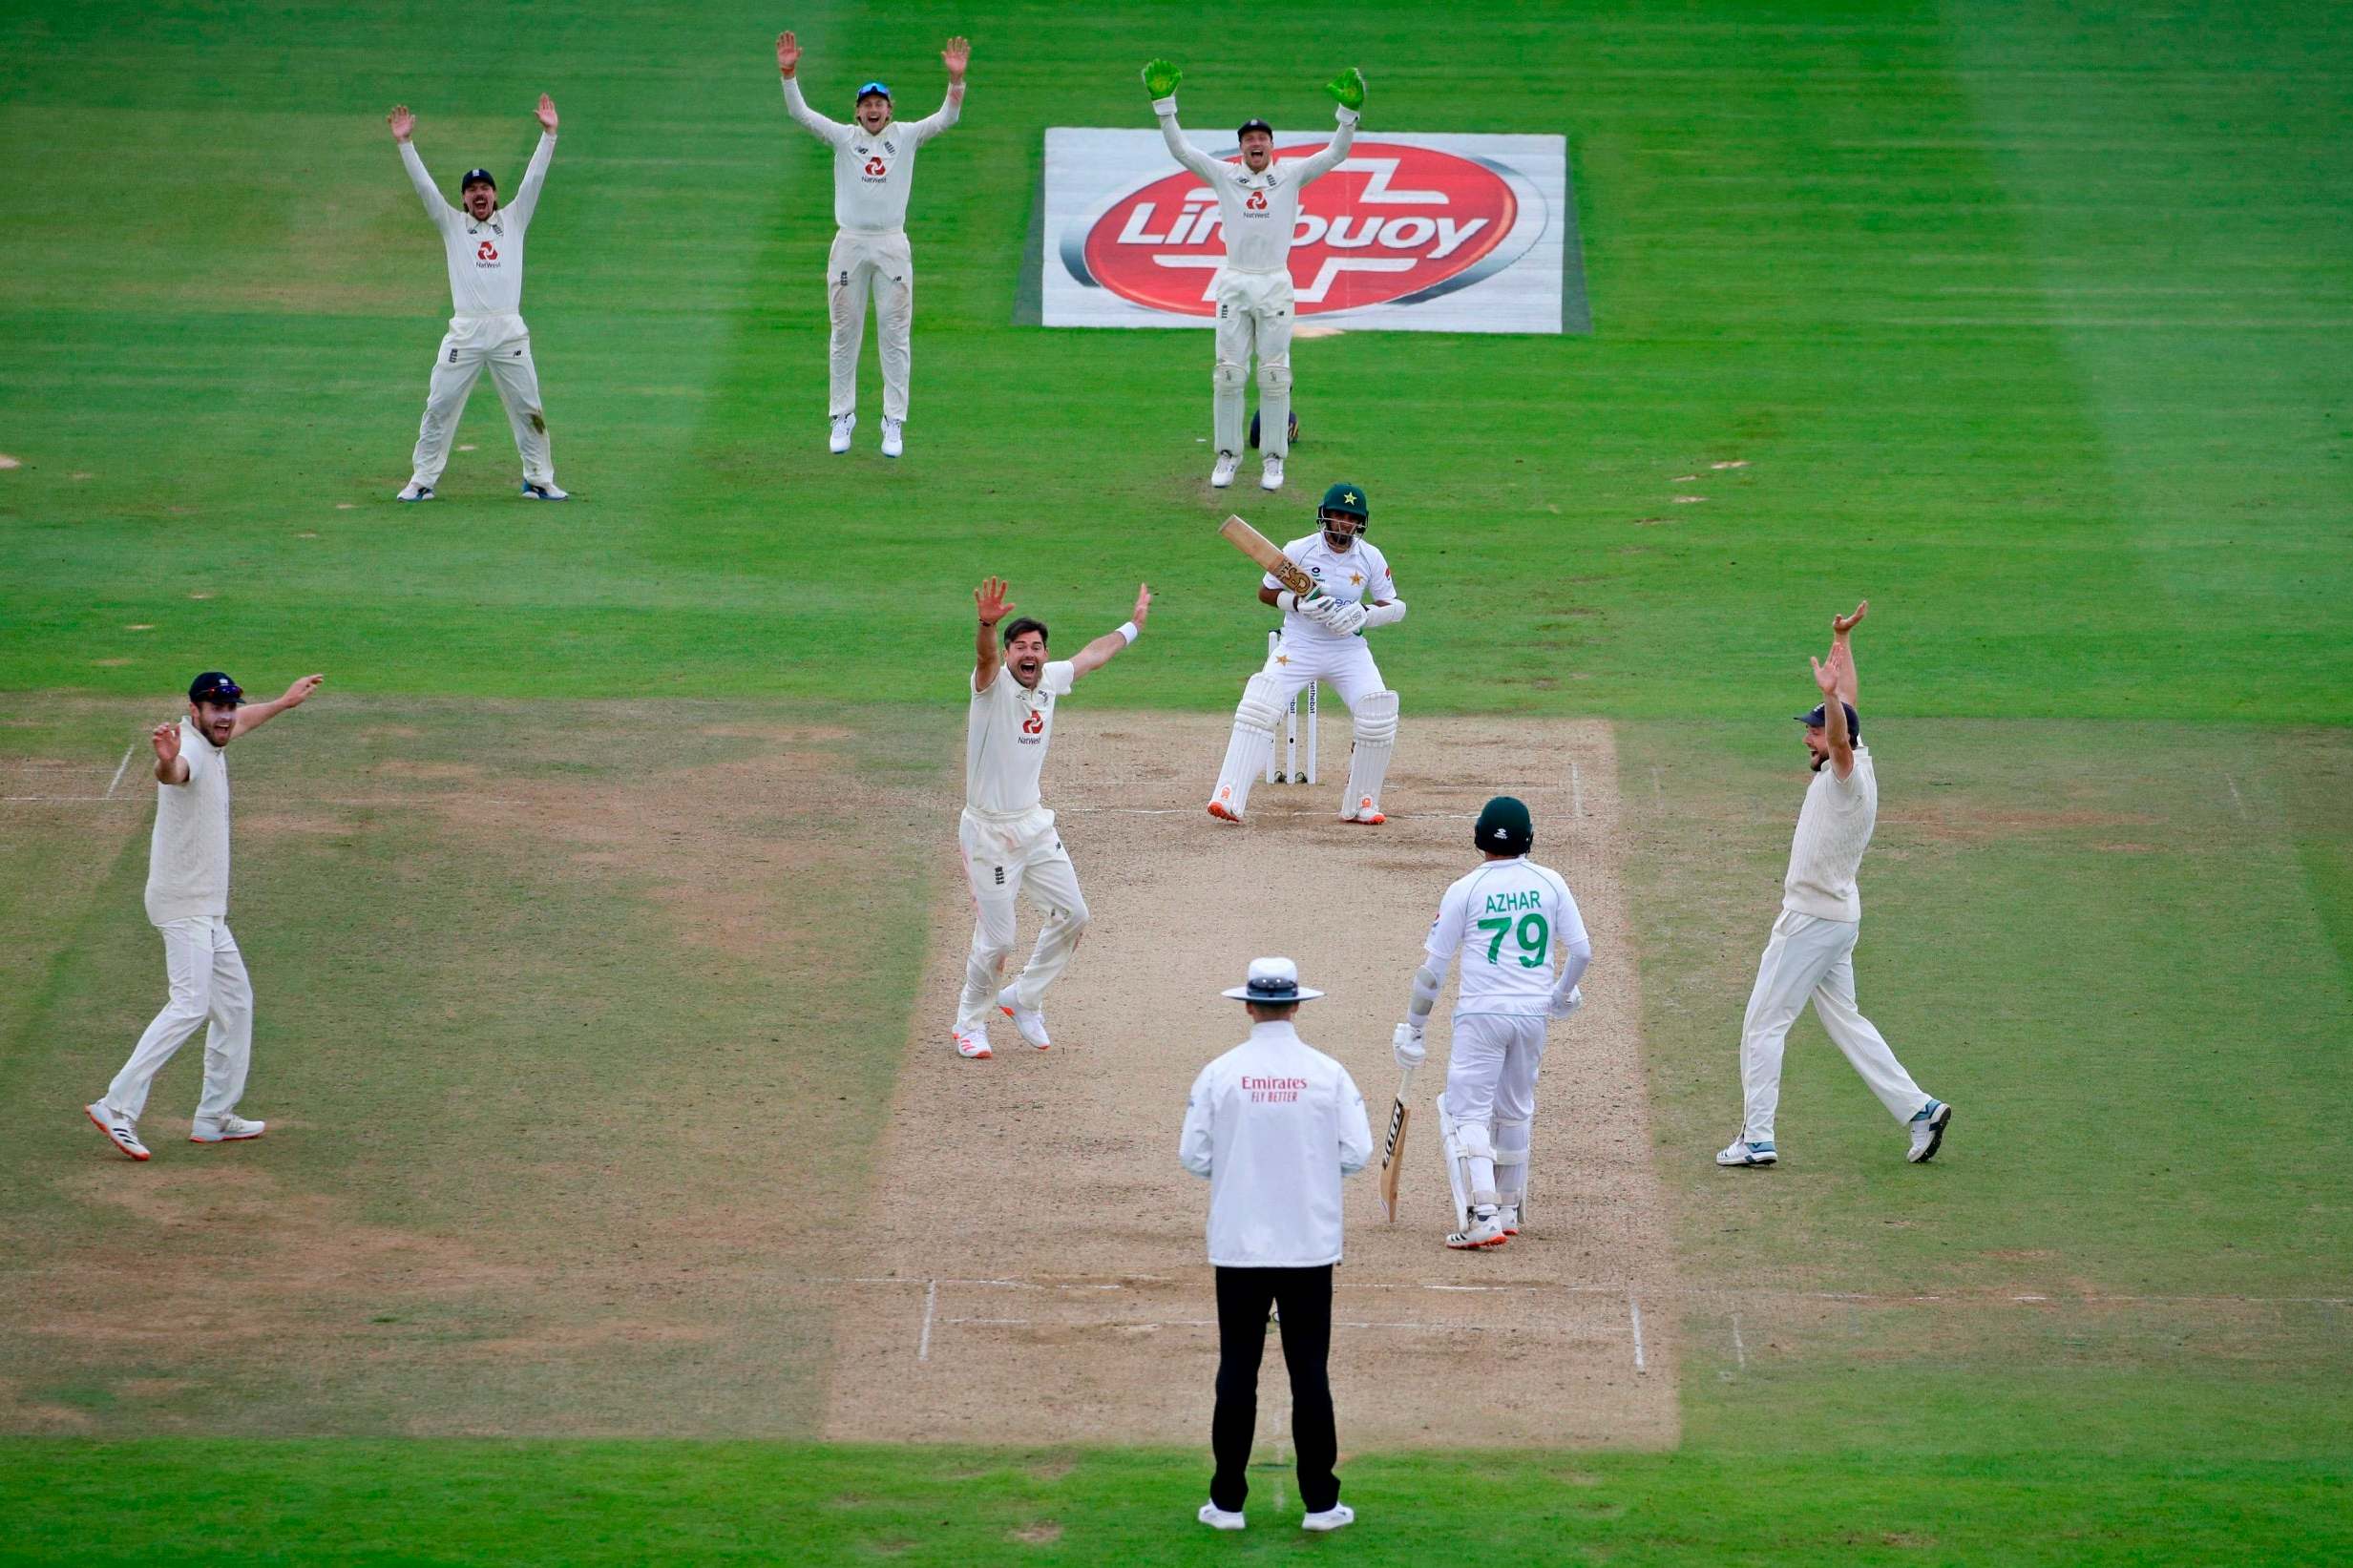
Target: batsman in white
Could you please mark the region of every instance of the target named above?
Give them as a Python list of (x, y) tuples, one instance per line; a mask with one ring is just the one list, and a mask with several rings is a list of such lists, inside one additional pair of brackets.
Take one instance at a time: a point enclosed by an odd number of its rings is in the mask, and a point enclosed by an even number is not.
[(324, 680), (317, 673), (296, 680), (275, 700), (245, 705), (242, 689), (224, 673), (210, 671), (198, 676), (189, 688), (187, 717), (156, 726), (151, 736), (158, 799), (144, 907), (164, 941), (169, 996), (101, 1098), (84, 1107), (89, 1118), (125, 1156), (143, 1162), (151, 1157), (136, 1129), (155, 1077), (200, 1028), (207, 1028), (203, 1086), (191, 1129), (191, 1141), (210, 1143), (259, 1138), (266, 1123), (236, 1116), (250, 1063), (254, 998), (240, 951), (226, 924), (230, 861), (230, 789), (225, 750), (232, 741), (305, 700)]
[(1719, 1166), (1760, 1167), (1777, 1163), (1775, 1124), (1786, 1035), (1810, 998), (1829, 1035), (1891, 1115), (1909, 1132), (1907, 1160), (1924, 1163), (1938, 1152), (1953, 1108), (1921, 1091), (1877, 1029), (1858, 1009), (1852, 960), (1859, 930), (1859, 868), (1875, 826), (1878, 793), (1871, 753), (1859, 742), (1859, 687), (1849, 634), (1867, 613), (1867, 599), (1849, 617), (1835, 617), (1829, 658), (1811, 661), (1822, 702), (1801, 716), (1813, 775), (1795, 831), (1781, 912), (1774, 923), (1744, 1017), (1740, 1056), (1744, 1097), (1742, 1134), (1715, 1157)]
[(1341, 820), (1375, 826), (1386, 821), (1377, 802), (1396, 741), (1398, 696), (1386, 688), (1362, 633), (1399, 621), (1407, 615), (1383, 554), (1362, 537), (1370, 523), (1363, 488), (1343, 481), (1329, 487), (1318, 510), (1318, 530), (1283, 546), (1283, 554), (1321, 585), (1304, 599), (1271, 574), (1263, 577), (1258, 598), (1284, 613), (1281, 639), (1262, 669), (1246, 683), (1221, 771), (1207, 809), (1214, 819), (1243, 823), (1251, 784), (1266, 770), (1279, 719), (1305, 684), (1318, 679), (1332, 685), (1352, 711), (1355, 726), (1349, 776), (1339, 813)]
[(847, 452), (856, 423), (856, 374), (871, 293), (874, 302), (884, 389), (881, 452), (892, 459), (902, 455), (908, 408), (913, 303), (912, 254), (904, 224), (917, 150), (925, 143), (958, 121), (971, 46), (961, 35), (949, 39), (941, 54), (949, 78), (945, 100), (935, 114), (908, 125), (893, 121), (891, 91), (881, 80), (867, 81), (856, 92), (853, 124), (837, 123), (809, 108), (796, 78), (802, 50), (789, 30), (778, 36), (776, 53), (785, 100), (791, 118), (834, 149), (835, 217), (839, 228), (827, 263), (830, 313), (830, 451)]
[(1567, 1018), (1583, 1002), (1578, 983), (1589, 966), (1593, 950), (1574, 898), (1559, 873), (1525, 857), (1532, 847), (1532, 822), (1526, 806), (1514, 797), (1498, 796), (1484, 805), (1473, 831), (1484, 863), (1448, 887), (1425, 944), (1425, 960), (1413, 977), (1406, 1019), (1395, 1030), (1393, 1045), (1399, 1067), (1417, 1068), (1426, 1056), (1424, 1031), (1450, 967), (1460, 954), (1463, 969), (1453, 1020), (1447, 1083), (1437, 1101), (1442, 1147), (1457, 1215), (1457, 1229), (1445, 1238), (1448, 1247), (1467, 1250), (1502, 1245), (1521, 1228), (1526, 1202), (1536, 1088), (1550, 1020)]
[[(977, 909), (976, 929), (952, 1038), (959, 1056), (989, 1058), (987, 1026), (993, 1010), (1011, 1017), (1021, 1037), (1040, 1051), (1050, 1043), (1041, 1007), (1044, 992), (1064, 971), (1090, 916), (1051, 810), (1041, 806), (1040, 778), (1052, 732), (1056, 700), (1135, 640), (1146, 618), (1152, 594), (1141, 584), (1130, 620), (1082, 647), (1073, 659), (1048, 662), (1046, 625), (1026, 616), (998, 626), (1013, 609), (1004, 580), (990, 576), (977, 590), (976, 662), (969, 688), (966, 805), (959, 823), (960, 849)], [(1032, 956), (1013, 984), (999, 987), (999, 975), (1015, 946), (1017, 897), (1025, 891), (1046, 916)]]
[(1242, 449), (1245, 385), (1253, 349), (1258, 357), (1263, 463), (1262, 489), (1279, 490), (1287, 452), (1292, 378), (1290, 355), (1294, 315), (1293, 285), (1288, 264), (1304, 187), (1343, 161), (1351, 147), (1367, 88), (1361, 73), (1353, 66), (1326, 86), (1336, 104), (1337, 133), (1324, 148), (1306, 157), (1276, 161), (1272, 131), (1266, 121), (1253, 117), (1238, 129), (1239, 163), (1210, 157), (1187, 140), (1177, 124), (1175, 93), (1183, 73), (1172, 62), (1155, 58), (1143, 72), (1166, 144), (1178, 162), (1202, 179), (1218, 197), (1227, 259), (1211, 282), (1216, 313), (1212, 438), (1216, 454), (1210, 484), (1222, 490), (1233, 481)]
[(512, 203), (501, 205), (491, 172), (475, 167), (461, 181), (462, 211), (444, 201), (411, 141), (416, 117), (406, 105), (394, 106), (387, 118), (407, 171), (428, 216), (443, 238), (453, 312), (434, 363), (410, 481), (396, 498), (410, 502), (432, 499), (472, 387), (487, 366), (503, 403), (522, 464), (523, 498), (564, 501), (570, 497), (555, 482), (550, 443), (527, 324), (519, 315), (526, 233), (536, 209), (557, 141), (557, 113), (551, 97), (542, 94), (535, 113), (542, 134)]

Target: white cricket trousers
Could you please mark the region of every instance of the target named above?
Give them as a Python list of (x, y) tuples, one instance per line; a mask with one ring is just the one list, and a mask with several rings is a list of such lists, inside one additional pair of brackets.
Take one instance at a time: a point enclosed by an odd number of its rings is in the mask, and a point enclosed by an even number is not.
[[(1524, 1190), (1537, 1083), (1548, 1035), (1547, 1017), (1483, 1014), (1454, 1016), (1445, 1094), (1445, 1111), (1458, 1123), (1490, 1125), (1495, 1153), (1512, 1158), (1492, 1161), (1471, 1160), (1474, 1189), (1496, 1188), (1502, 1202), (1516, 1202)], [(1508, 1181), (1502, 1178), (1494, 1167), (1500, 1164), (1512, 1173)]]
[(1859, 938), (1859, 923), (1822, 918), (1784, 909), (1774, 924), (1744, 1018), (1741, 1056), (1744, 1099), (1744, 1139), (1753, 1144), (1773, 1142), (1784, 1048), (1788, 1032), (1810, 998), (1828, 1035), (1895, 1119), (1907, 1122), (1928, 1100), (1872, 1023), (1858, 1011), (1851, 955)]
[(966, 809), (959, 825), (960, 847), (977, 915), (956, 1020), (958, 1028), (979, 1028), (995, 1014), (1001, 972), (1015, 948), (1017, 898), (1023, 893), (1047, 916), (1031, 957), (1015, 981), (1016, 1000), (1026, 1011), (1040, 1007), (1044, 992), (1063, 972), (1090, 918), (1073, 866), (1061, 841), (1050, 810), (1041, 809), (1009, 821), (984, 819)]
[(912, 250), (905, 232), (879, 233), (838, 230), (829, 258), (830, 342), (830, 418), (855, 412), (857, 398), (857, 369), (871, 292), (878, 328), (878, 350), (884, 388), (883, 413), (887, 419), (904, 420), (908, 413), (913, 307)]
[(203, 1084), (196, 1114), (198, 1122), (216, 1121), (232, 1111), (242, 1098), (249, 1067), (254, 998), (241, 953), (223, 918), (192, 916), (159, 925), (164, 946), (170, 996), (108, 1088), (104, 1100), (108, 1110), (135, 1121), (142, 1114), (154, 1077), (199, 1028), (207, 1026)]
[(428, 398), (412, 460), (412, 481), (425, 486), (438, 485), (470, 392), (485, 367), (489, 370), (504, 406), (527, 483), (553, 486), (552, 453), (536, 373), (527, 333), (489, 346), (469, 342), (451, 332), (442, 340), (431, 377)]
[(1219, 271), (1211, 290), (1216, 308), (1212, 440), (1218, 453), (1241, 453), (1244, 438), (1243, 415), (1246, 382), (1253, 351), (1259, 363), (1261, 451), (1271, 456), (1287, 456), (1292, 377), (1290, 359), (1294, 316), (1293, 284), (1288, 270), (1264, 274)]

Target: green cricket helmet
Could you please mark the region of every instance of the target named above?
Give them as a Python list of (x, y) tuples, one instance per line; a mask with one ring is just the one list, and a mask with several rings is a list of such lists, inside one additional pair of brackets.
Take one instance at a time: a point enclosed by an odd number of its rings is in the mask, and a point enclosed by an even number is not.
[[(1318, 508), (1317, 522), (1329, 539), (1335, 535), (1344, 535), (1351, 541), (1369, 530), (1369, 512), (1362, 488), (1348, 482), (1337, 482), (1328, 488)], [(1334, 549), (1343, 549), (1344, 545), (1334, 544)]]

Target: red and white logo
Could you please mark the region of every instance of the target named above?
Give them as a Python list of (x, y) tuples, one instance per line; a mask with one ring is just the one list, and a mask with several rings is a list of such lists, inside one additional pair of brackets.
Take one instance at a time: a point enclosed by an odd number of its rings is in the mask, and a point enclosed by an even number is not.
[(1022, 734), (1033, 736), (1042, 733), (1045, 727), (1046, 721), (1042, 712), (1033, 709), (1027, 716), (1020, 727)]
[(881, 178), (887, 174), (887, 165), (881, 157), (873, 156), (869, 158), (864, 171), (867, 176), (872, 178)]
[(499, 259), (499, 254), (492, 241), (487, 239), (480, 242), (477, 252), (477, 259), (482, 261), (494, 262)]
[[(1429, 147), (1359, 139), (1346, 161), (1304, 189), (1289, 259), (1299, 317), (1392, 303), (1413, 303), (1464, 287), (1518, 260), (1543, 229), (1543, 202), (1531, 184), (1499, 164)], [(1208, 285), (1226, 255), (1216, 197), (1188, 172), (1177, 171), (1142, 183), (1113, 199), (1061, 242), (1062, 261), (1074, 277), (1150, 309), (1204, 318), (1214, 313)], [(1303, 158), (1316, 146), (1278, 148), (1277, 159)], [(1536, 201), (1532, 223), (1521, 222), (1527, 200)], [(1250, 205), (1264, 206), (1263, 193), (1252, 193)]]

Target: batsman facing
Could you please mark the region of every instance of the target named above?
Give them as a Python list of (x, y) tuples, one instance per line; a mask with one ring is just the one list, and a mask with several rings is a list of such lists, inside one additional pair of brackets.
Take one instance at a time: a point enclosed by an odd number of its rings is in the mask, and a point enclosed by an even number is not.
[(1460, 1251), (1499, 1246), (1518, 1233), (1525, 1216), (1536, 1086), (1551, 1019), (1565, 1019), (1583, 1004), (1578, 983), (1591, 962), (1592, 946), (1572, 894), (1559, 873), (1526, 858), (1534, 839), (1530, 813), (1517, 798), (1499, 795), (1484, 805), (1473, 832), (1484, 864), (1448, 887), (1426, 941), (1425, 961), (1413, 976), (1407, 1014), (1393, 1035), (1396, 1060), (1409, 1074), (1426, 1058), (1425, 1026), (1458, 953), (1463, 969), (1453, 1020), (1447, 1083), (1435, 1104), (1458, 1223), (1445, 1244)]
[(1236, 518), (1224, 530), (1270, 567), (1259, 591), (1260, 601), (1284, 612), (1281, 638), (1260, 672), (1247, 681), (1221, 770), (1207, 808), (1212, 818), (1238, 824), (1244, 821), (1250, 790), (1271, 758), (1276, 721), (1303, 685), (1321, 679), (1335, 690), (1354, 714), (1355, 731), (1347, 787), (1339, 808), (1340, 820), (1372, 826), (1386, 821), (1378, 801), (1397, 736), (1397, 694), (1386, 688), (1362, 632), (1402, 621), (1407, 612), (1383, 554), (1361, 538), (1370, 522), (1363, 488), (1343, 481), (1329, 488), (1318, 510), (1318, 530), (1288, 544), (1270, 561), (1237, 534), (1266, 543)]

